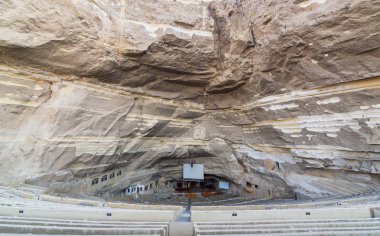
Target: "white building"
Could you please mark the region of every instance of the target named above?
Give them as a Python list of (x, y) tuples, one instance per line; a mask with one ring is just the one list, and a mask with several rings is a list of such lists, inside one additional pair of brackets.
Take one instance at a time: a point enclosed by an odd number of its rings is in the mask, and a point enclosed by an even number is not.
[(125, 194), (127, 195), (140, 194), (140, 195), (149, 194), (153, 193), (153, 190), (156, 185), (155, 182), (153, 182), (144, 184), (139, 183), (128, 186), (125, 190)]

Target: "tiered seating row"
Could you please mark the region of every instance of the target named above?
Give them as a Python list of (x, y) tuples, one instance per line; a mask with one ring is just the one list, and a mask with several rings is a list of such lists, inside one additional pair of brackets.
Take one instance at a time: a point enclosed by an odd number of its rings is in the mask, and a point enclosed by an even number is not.
[(208, 211), (204, 211), (192, 210), (191, 220), (194, 222), (223, 221), (246, 221), (269, 220), (299, 220), (326, 219), (335, 219), (358, 218), (371, 218), (375, 209), (368, 207), (361, 207), (353, 208), (333, 208), (299, 209), (273, 210), (230, 210)]
[(95, 200), (75, 198), (65, 197), (61, 197), (45, 194), (44, 193), (43, 188), (37, 186), (27, 185), (23, 185), (17, 189), (7, 188), (2, 188), (7, 192), (8, 192), (25, 199), (31, 199), (49, 202), (56, 203), (76, 205), (81, 205), (99, 207), (122, 208), (126, 209), (147, 210), (164, 210), (179, 211), (183, 208), (179, 206), (161, 205), (152, 205), (136, 204), (132, 204), (117, 202), (108, 202), (99, 200)]
[(365, 218), (361, 219), (341, 219), (317, 220), (269, 221), (257, 221), (225, 222), (198, 222), (194, 223), (194, 235), (200, 236), (213, 235), (274, 235), (272, 236), (297, 235), (299, 236), (304, 235), (380, 235), (380, 218)]
[(153, 235), (168, 236), (168, 228), (169, 222), (133, 222), (111, 221), (107, 222), (101, 221), (89, 221), (67, 220), (35, 218), (15, 217), (8, 217), (0, 216), (0, 232), (4, 235), (26, 234), (49, 235), (125, 235)]
[(379, 192), (380, 190), (379, 186), (368, 184), (363, 185), (361, 184), (340, 180), (325, 180), (321, 179), (319, 180), (315, 180), (310, 183), (313, 186), (318, 188), (329, 192), (332, 193), (337, 196), (351, 196), (355, 195), (372, 193)]
[(176, 213), (172, 211), (148, 210), (139, 210), (117, 209), (119, 210), (111, 209), (97, 208), (87, 207), (79, 207), (75, 208), (71, 207), (66, 208), (42, 208), (20, 207), (6, 207), (0, 206), (0, 216), (19, 216), (23, 217), (44, 218), (48, 218), (73, 220), (118, 221), (131, 221), (133, 222), (138, 221), (167, 222), (172, 221), (176, 218)]

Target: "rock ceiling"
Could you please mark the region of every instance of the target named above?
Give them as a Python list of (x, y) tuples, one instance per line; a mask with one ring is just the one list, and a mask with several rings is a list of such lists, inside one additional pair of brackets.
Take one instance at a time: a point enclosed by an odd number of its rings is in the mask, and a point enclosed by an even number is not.
[(319, 179), (339, 179), (356, 183), (380, 183), (380, 0), (348, 0), (336, 1), (314, 0), (223, 1), (149, 0), (145, 1), (121, 0), (54, 0), (45, 2), (30, 0), (2, 0), (0, 4), (0, 171), (0, 182), (4, 184), (16, 184), (26, 181), (38, 183), (62, 191), (83, 191), (81, 184), (86, 177), (119, 167), (144, 178), (181, 176), (180, 163), (193, 159), (206, 165), (206, 173), (225, 178), (244, 189), (246, 181), (262, 184), (273, 190), (275, 196), (287, 196), (293, 189), (317, 197), (319, 192), (310, 187), (310, 183)]

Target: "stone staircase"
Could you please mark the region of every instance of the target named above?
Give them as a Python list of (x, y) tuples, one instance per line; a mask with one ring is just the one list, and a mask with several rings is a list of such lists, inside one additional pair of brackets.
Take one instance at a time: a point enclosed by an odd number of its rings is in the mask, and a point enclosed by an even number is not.
[(295, 235), (299, 236), (308, 235), (353, 235), (380, 235), (380, 218), (363, 218), (359, 219), (342, 219), (320, 220), (295, 220), (289, 221), (285, 220), (279, 221), (258, 221), (214, 222), (194, 222), (194, 235), (198, 236), (215, 235), (260, 235), (283, 236), (290, 236)]
[(168, 232), (169, 222), (135, 222), (113, 221), (96, 221), (74, 220), (49, 219), (41, 218), (13, 217), (0, 216), (0, 235), (23, 235), (27, 234), (38, 235), (144, 235), (169, 236)]

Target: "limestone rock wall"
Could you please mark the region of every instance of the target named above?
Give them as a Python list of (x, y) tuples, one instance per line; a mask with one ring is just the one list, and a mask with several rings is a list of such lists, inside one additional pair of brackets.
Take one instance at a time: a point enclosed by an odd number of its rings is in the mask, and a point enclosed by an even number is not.
[[(134, 1), (124, 0), (62, 1), (4, 0), (0, 5), (0, 183), (16, 184), (26, 181), (47, 186), (56, 191), (83, 193), (89, 177), (117, 168), (125, 170), (125, 181), (108, 188), (115, 189), (127, 185), (132, 178), (176, 178), (181, 176), (181, 163), (192, 160), (205, 164), (206, 174), (215, 175), (229, 180), (241, 189), (240, 195), (258, 197), (278, 197), (291, 196), (293, 191), (313, 197), (320, 197), (330, 193), (326, 185), (328, 180), (379, 186), (380, 182), (380, 50), (380, 0), (364, 0), (325, 1), (321, 0), (221, 1)], [(250, 184), (259, 185), (259, 190), (251, 189)]]
[(296, 166), (303, 171), (293, 169), (285, 174), (285, 180), (303, 193), (316, 190), (309, 184), (321, 178), (344, 179), (354, 182), (374, 183), (378, 185), (380, 168), (379, 155), (379, 91), (380, 75), (379, 24), (378, 25), (380, 1), (240, 1), (221, 4), (212, 4), (211, 8), (216, 20), (215, 25), (222, 34), (219, 50), (222, 70), (217, 80), (230, 93), (208, 94), (206, 101), (206, 108), (220, 124), (226, 138), (232, 137), (240, 129), (238, 141), (246, 146), (244, 155), (254, 159), (270, 159)]

